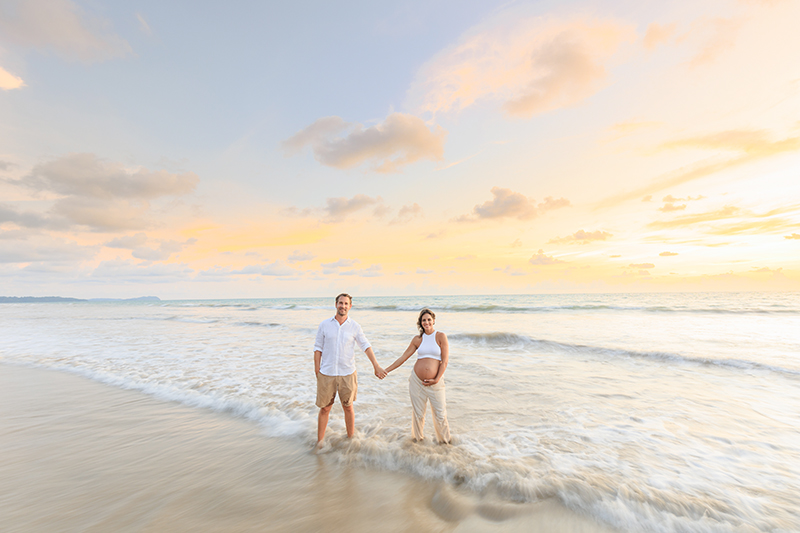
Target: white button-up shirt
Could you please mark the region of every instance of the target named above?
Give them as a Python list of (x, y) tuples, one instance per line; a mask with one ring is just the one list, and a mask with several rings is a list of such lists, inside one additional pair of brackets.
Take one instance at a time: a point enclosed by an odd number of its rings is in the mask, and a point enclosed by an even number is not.
[(321, 352), (320, 373), (329, 376), (345, 376), (356, 372), (354, 346), (356, 342), (364, 352), (371, 346), (364, 334), (360, 325), (349, 318), (342, 325), (333, 317), (324, 321), (319, 325), (313, 350)]

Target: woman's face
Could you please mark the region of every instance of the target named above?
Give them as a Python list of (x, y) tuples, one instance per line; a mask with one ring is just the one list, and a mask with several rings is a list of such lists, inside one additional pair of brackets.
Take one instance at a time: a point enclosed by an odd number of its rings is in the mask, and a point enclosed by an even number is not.
[(435, 322), (434, 318), (429, 314), (425, 314), (421, 319), (421, 325), (423, 329), (426, 334), (430, 334), (433, 330), (433, 325), (434, 327)]

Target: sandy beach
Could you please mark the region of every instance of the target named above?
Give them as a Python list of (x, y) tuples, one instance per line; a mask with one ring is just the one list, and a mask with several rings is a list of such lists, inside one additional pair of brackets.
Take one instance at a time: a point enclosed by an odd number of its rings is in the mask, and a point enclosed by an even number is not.
[(0, 377), (0, 530), (8, 532), (87, 531), (468, 531), (606, 531), (554, 502), (520, 505), (483, 500), (438, 482), (426, 482), (406, 475), (340, 465), (329, 455), (317, 455), (296, 442), (264, 436), (257, 424), (228, 415), (157, 400), (139, 392), (115, 388), (64, 372), (1, 364)]

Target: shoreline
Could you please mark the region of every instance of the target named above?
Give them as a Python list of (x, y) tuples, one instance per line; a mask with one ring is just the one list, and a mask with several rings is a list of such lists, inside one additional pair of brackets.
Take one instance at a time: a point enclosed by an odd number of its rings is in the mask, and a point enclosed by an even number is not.
[(288, 440), (266, 436), (257, 424), (240, 418), (153, 398), (137, 391), (120, 389), (61, 371), (0, 363), (0, 490), (7, 496), (0, 500), (0, 528), (4, 531), (265, 531), (347, 530), (352, 531), (611, 531), (550, 501), (524, 505), (484, 500), (441, 483), (424, 481), (402, 473), (370, 470), (339, 464), (333, 454), (317, 454)]

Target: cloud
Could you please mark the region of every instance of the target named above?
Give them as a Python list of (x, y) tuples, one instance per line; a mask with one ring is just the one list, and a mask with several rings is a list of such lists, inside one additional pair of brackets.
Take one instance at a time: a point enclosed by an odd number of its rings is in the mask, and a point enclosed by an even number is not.
[[(685, 227), (697, 224), (709, 224), (708, 233), (716, 235), (732, 235), (750, 233), (773, 233), (798, 227), (794, 217), (800, 209), (800, 205), (788, 205), (762, 213), (756, 213), (733, 206), (727, 206), (714, 211), (692, 215), (681, 216), (667, 221), (656, 221), (649, 223), (648, 227), (659, 229), (667, 229), (679, 227)], [(733, 219), (739, 219), (729, 223), (716, 223), (718, 222)], [(792, 217), (784, 217), (780, 216), (789, 213)]]
[(149, 248), (141, 246), (133, 249), (132, 253), (133, 257), (150, 261), (163, 261), (169, 259), (172, 255), (181, 251), (187, 246), (196, 243), (196, 239), (192, 238), (183, 242), (173, 241), (162, 241), (157, 248)]
[(372, 211), (373, 216), (377, 218), (383, 218), (389, 214), (393, 209), (383, 204), (378, 204)]
[(690, 31), (690, 35), (693, 34), (699, 35), (706, 41), (701, 49), (690, 61), (689, 65), (692, 67), (697, 67), (705, 65), (712, 62), (729, 49), (733, 47), (738, 36), (739, 31), (743, 25), (744, 20), (716, 18), (718, 19), (704, 20), (698, 21)]
[(403, 206), (399, 209), (398, 214), (389, 224), (400, 224), (408, 222), (415, 217), (422, 216), (422, 208), (416, 203), (411, 204)]
[(199, 180), (194, 173), (175, 174), (164, 171), (150, 171), (146, 169), (129, 170), (120, 163), (104, 161), (92, 154), (84, 153), (67, 154), (52, 161), (35, 166), (28, 175), (19, 180), (19, 184), (40, 191), (49, 191), (61, 194), (108, 200), (117, 198), (148, 200), (164, 196), (175, 196), (189, 193), (194, 190)]
[(563, 198), (555, 199), (548, 197), (542, 202), (536, 205), (534, 200), (507, 188), (494, 187), (490, 190), (494, 198), (474, 207), (472, 215), (465, 215), (458, 217), (455, 221), (474, 221), (478, 219), (491, 219), (514, 218), (521, 220), (530, 220), (548, 211), (564, 207), (570, 206), (569, 200)]
[(798, 226), (796, 220), (777, 217), (766, 217), (762, 215), (753, 214), (751, 220), (745, 220), (741, 222), (729, 224), (723, 224), (709, 231), (711, 234), (728, 236), (742, 234), (761, 234), (779, 232)]
[(523, 276), (528, 274), (523, 271), (517, 269), (513, 269), (510, 264), (505, 267), (503, 268), (498, 267), (493, 269), (492, 271), (501, 272), (507, 275), (514, 276)]
[(652, 199), (652, 195), (647, 195), (643, 197), (642, 197), (641, 201), (644, 202), (650, 202)]
[(659, 256), (664, 257), (670, 257), (680, 255), (677, 253), (667, 251), (659, 253)]
[(146, 226), (144, 217), (150, 208), (150, 201), (161, 197), (185, 195), (193, 191), (200, 179), (192, 172), (177, 174), (164, 171), (150, 171), (144, 168), (128, 169), (120, 163), (103, 161), (92, 154), (69, 154), (54, 160), (37, 165), (25, 176), (18, 180), (6, 180), (12, 184), (24, 187), (40, 193), (54, 193), (61, 196), (53, 205), (51, 211), (73, 223), (86, 226), (98, 231), (137, 229)]
[(184, 264), (170, 264), (158, 263), (154, 264), (142, 263), (135, 263), (125, 260), (112, 260), (100, 263), (96, 269), (92, 272), (91, 277), (98, 278), (108, 278), (121, 279), (133, 282), (165, 282), (186, 281), (188, 275), (195, 271)]
[(664, 202), (671, 203), (675, 203), (685, 201), (695, 201), (704, 199), (705, 197), (701, 195), (694, 197), (689, 196), (686, 198), (676, 198), (671, 195), (667, 195), (661, 200)]
[(144, 17), (140, 13), (136, 13), (136, 17), (140, 24), (140, 28), (142, 32), (149, 36), (152, 35), (152, 30), (150, 26)]
[(694, 148), (714, 150), (724, 150), (743, 153), (758, 156), (766, 156), (779, 154), (800, 149), (800, 137), (791, 137), (777, 141), (771, 140), (768, 132), (764, 130), (727, 130), (717, 133), (669, 141), (660, 146), (664, 149), (687, 148)]
[(345, 219), (349, 215), (366, 207), (379, 205), (382, 201), (381, 197), (373, 198), (363, 194), (359, 194), (349, 199), (343, 197), (333, 198), (328, 198), (324, 210), (325, 214), (325, 220), (329, 222), (339, 222)]
[(277, 260), (272, 263), (264, 265), (260, 273), (265, 276), (288, 276), (293, 275), (297, 273), (297, 271), (285, 264), (279, 260)]
[(550, 265), (562, 263), (566, 263), (563, 261), (558, 259), (551, 256), (547, 256), (542, 249), (539, 249), (538, 252), (531, 257), (528, 262), (534, 265)]
[(323, 117), (282, 143), (288, 153), (292, 154), (310, 145), (315, 159), (324, 165), (342, 169), (353, 168), (370, 161), (372, 170), (383, 173), (396, 172), (402, 167), (422, 159), (426, 159), (438, 161), (443, 159), (444, 143), (447, 132), (439, 126), (429, 129), (421, 118), (401, 113), (393, 113), (387, 117), (383, 123), (366, 128), (361, 124), (349, 123), (338, 117)]
[(649, 226), (654, 228), (661, 229), (691, 225), (699, 223), (713, 221), (735, 217), (740, 215), (741, 209), (734, 206), (726, 206), (718, 210), (710, 212), (693, 215), (688, 215), (680, 217), (667, 221), (655, 221), (650, 223)]
[(613, 236), (613, 235), (608, 232), (598, 230), (593, 232), (587, 232), (583, 230), (580, 230), (571, 235), (561, 238), (550, 239), (547, 244), (568, 244), (572, 243), (587, 244), (590, 242), (599, 240), (604, 241)]
[(676, 205), (672, 203), (666, 203), (666, 204), (658, 209), (659, 211), (666, 212), (670, 212), (674, 211), (685, 210), (687, 206), (686, 204)]
[(521, 16), (511, 9), (480, 27), (472, 29), (455, 45), (443, 51), (422, 67), (409, 91), (410, 105), (428, 113), (459, 111), (483, 99), (499, 101), (507, 114), (516, 117), (530, 117), (536, 114), (577, 104), (602, 88), (607, 76), (606, 65), (622, 43), (636, 38), (633, 26), (614, 21), (580, 18), (561, 20), (550, 18)]
[(283, 277), (290, 276), (298, 274), (298, 272), (281, 261), (277, 260), (273, 262), (260, 265), (249, 265), (235, 271), (229, 267), (215, 267), (199, 272), (199, 276), (206, 278), (228, 278), (232, 276), (251, 276), (255, 275)]
[(0, 225), (9, 222), (23, 228), (38, 229), (63, 229), (67, 221), (57, 218), (45, 216), (37, 213), (29, 212), (21, 212), (8, 205), (0, 204)]
[(105, 243), (103, 245), (110, 248), (131, 249), (143, 246), (147, 240), (146, 234), (141, 232), (134, 235), (128, 235), (115, 238)]
[(686, 198), (677, 198), (671, 195), (666, 195), (662, 200), (666, 204), (657, 210), (664, 212), (670, 212), (682, 210), (685, 210), (687, 206), (686, 204), (674, 205), (679, 202), (697, 201), (700, 200), (705, 199), (705, 197), (701, 195), (694, 197), (689, 196)]
[(751, 272), (758, 273), (779, 273), (782, 271), (782, 267), (781, 267), (777, 269), (772, 269), (768, 267), (752, 267)]
[(133, 235), (118, 237), (104, 244), (104, 246), (111, 248), (128, 249), (132, 251), (133, 257), (149, 261), (162, 261), (167, 259), (173, 254), (182, 251), (185, 246), (196, 243), (197, 239), (191, 238), (183, 242), (173, 241), (162, 241), (157, 248), (146, 247), (144, 246), (148, 239), (145, 233), (138, 233)]
[(352, 266), (358, 263), (360, 261), (357, 259), (340, 259), (335, 262), (327, 263), (322, 263), (321, 266), (328, 268), (334, 268), (347, 267)]
[(303, 253), (296, 249), (287, 259), (289, 263), (292, 263), (304, 261), (308, 261), (313, 259), (316, 257), (313, 253), (307, 252)]
[(657, 46), (666, 42), (674, 35), (676, 28), (676, 24), (672, 23), (663, 25), (656, 23), (651, 23), (648, 27), (642, 41), (645, 48), (649, 50), (654, 50)]
[(633, 268), (642, 270), (655, 268), (655, 265), (652, 263), (640, 263), (638, 264), (631, 264), (630, 263), (629, 268)]
[(91, 246), (81, 246), (74, 242), (54, 238), (47, 236), (36, 236), (32, 238), (18, 239), (0, 239), (0, 263), (32, 263), (36, 262), (57, 263), (69, 262), (73, 263), (91, 259), (97, 252), (97, 247)]
[(20, 88), (26, 85), (24, 81), (20, 78), (10, 73), (6, 70), (0, 66), (0, 90), (11, 90)]
[(91, 16), (70, 0), (26, 0), (14, 2), (0, 2), (0, 40), (10, 45), (26, 46), (46, 50), (53, 50), (64, 58), (81, 60), (86, 62), (101, 61), (117, 57), (121, 57), (132, 53), (130, 45), (114, 33), (108, 21), (99, 17)]
[(739, 153), (739, 156), (719, 161), (703, 162), (688, 170), (682, 168), (675, 172), (666, 175), (647, 186), (603, 200), (597, 207), (611, 207), (625, 201), (692, 181), (726, 170), (778, 155), (800, 150), (800, 136), (786, 138), (779, 140), (771, 140), (767, 132), (760, 130), (730, 130), (698, 137), (679, 139), (662, 144), (659, 149), (691, 148), (712, 150), (717, 152), (721, 150)]
[(795, 233), (791, 233), (793, 234), (784, 237), (785, 239), (796, 240), (800, 240), (800, 234)]
[(147, 203), (128, 202), (117, 200), (102, 200), (93, 198), (68, 197), (57, 201), (53, 205), (52, 212), (66, 219), (75, 224), (85, 226), (98, 231), (114, 231), (134, 229), (139, 229), (145, 227), (144, 216), (148, 209)]
[(424, 274), (422, 275), (431, 274), (435, 272), (432, 270), (427, 270), (420, 268), (419, 267), (416, 271), (417, 274)]
[(328, 263), (321, 263), (323, 270), (323, 274), (334, 274), (339, 273), (339, 268), (347, 268), (356, 265), (360, 261), (357, 259), (346, 259), (342, 258), (334, 262)]
[(375, 277), (383, 276), (382, 266), (378, 264), (374, 264), (369, 267), (364, 269), (357, 269), (341, 272), (341, 275), (346, 276)]

